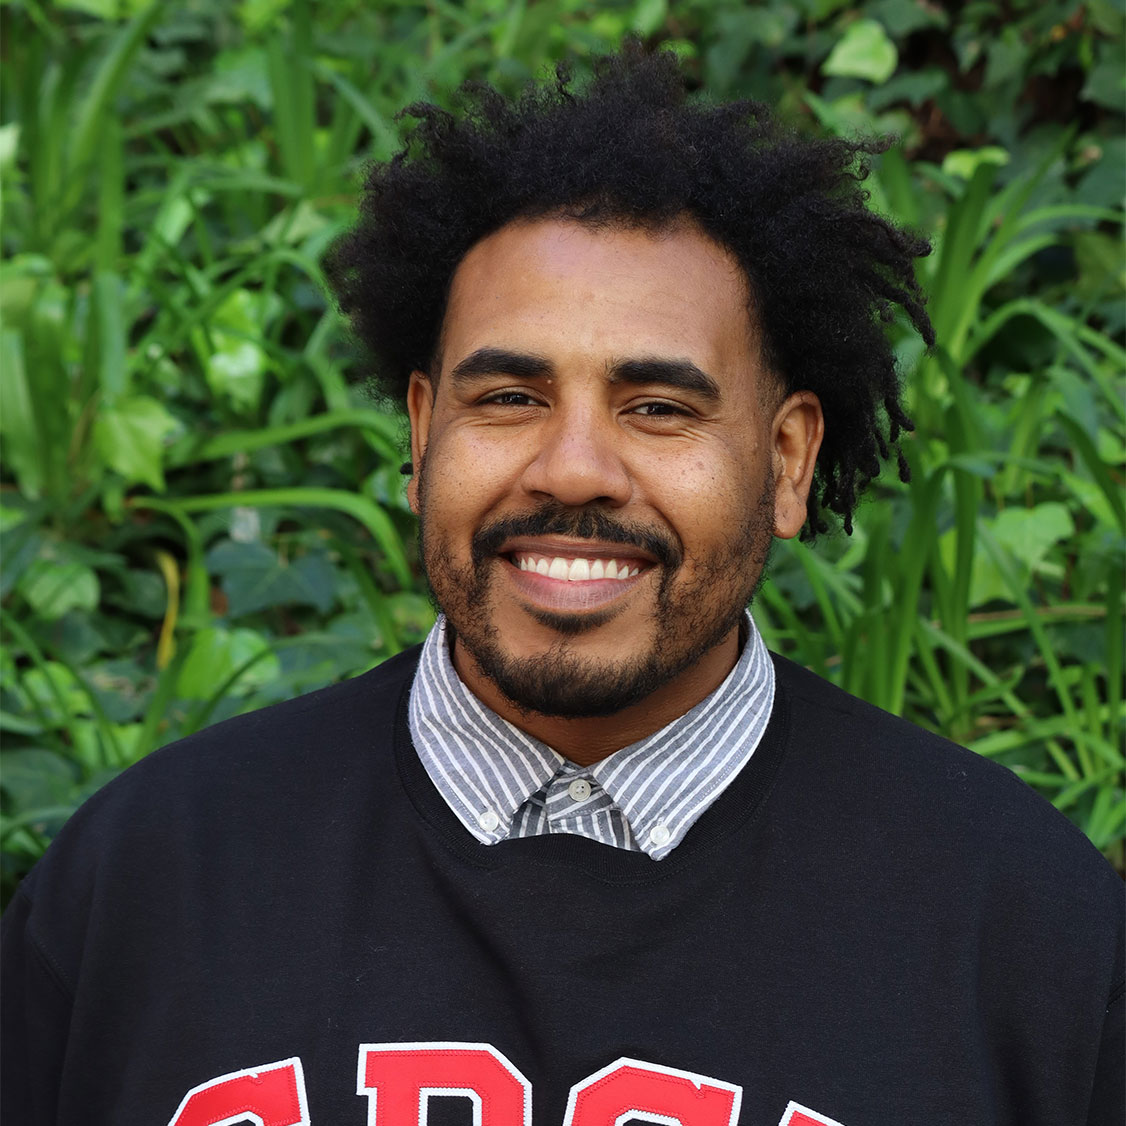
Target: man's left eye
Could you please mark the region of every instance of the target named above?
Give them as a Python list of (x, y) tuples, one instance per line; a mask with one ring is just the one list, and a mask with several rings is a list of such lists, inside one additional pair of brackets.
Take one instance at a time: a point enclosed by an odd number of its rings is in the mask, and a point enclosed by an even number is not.
[(528, 394), (516, 391), (505, 391), (490, 396), (483, 401), (488, 404), (523, 406), (532, 404), (534, 401)]
[(643, 403), (630, 409), (629, 413), (640, 414), (646, 416), (659, 416), (682, 415), (687, 413), (684, 409), (670, 403), (658, 401)]

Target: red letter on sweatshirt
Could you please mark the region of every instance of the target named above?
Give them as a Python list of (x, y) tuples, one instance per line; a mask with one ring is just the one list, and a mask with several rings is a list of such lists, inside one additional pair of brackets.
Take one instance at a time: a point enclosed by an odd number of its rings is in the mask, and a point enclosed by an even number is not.
[(224, 1126), (249, 1120), (259, 1126), (309, 1126), (305, 1089), (300, 1058), (294, 1058), (221, 1076), (188, 1091), (168, 1126)]
[(778, 1126), (842, 1126), (842, 1124), (792, 1101), (787, 1106), (780, 1121)]
[(459, 1096), (470, 1098), (474, 1106), (474, 1126), (531, 1126), (531, 1087), (525, 1077), (492, 1045), (451, 1042), (361, 1044), (359, 1050), (357, 1093), (369, 1098), (368, 1126), (425, 1126), (430, 1097)]
[(691, 1073), (634, 1060), (622, 1058), (576, 1085), (571, 1090), (563, 1126), (613, 1126), (628, 1118), (670, 1126), (733, 1126), (738, 1117), (742, 1087)]

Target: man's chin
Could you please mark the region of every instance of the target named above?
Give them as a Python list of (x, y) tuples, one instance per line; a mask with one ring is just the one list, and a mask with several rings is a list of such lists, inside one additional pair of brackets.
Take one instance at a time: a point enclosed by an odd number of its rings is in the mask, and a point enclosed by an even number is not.
[(602, 627), (618, 616), (620, 608), (614, 607), (592, 612), (583, 612), (569, 613), (529, 607), (525, 610), (536, 622), (554, 634), (564, 637), (574, 637), (592, 632)]
[(556, 623), (551, 623), (556, 638), (541, 652), (512, 653), (497, 642), (502, 633), (483, 639), (458, 635), (458, 644), (471, 659), (479, 674), (492, 683), (509, 703), (520, 712), (558, 718), (590, 718), (611, 716), (635, 705), (663, 687), (681, 671), (680, 662), (670, 665), (662, 648), (649, 639), (648, 644), (635, 644), (628, 653), (600, 653), (601, 645), (583, 645), (582, 635), (591, 615), (567, 615), (580, 618), (579, 628), (570, 635)]
[(522, 713), (572, 719), (605, 717), (614, 715), (640, 702), (664, 685), (667, 680), (652, 667), (615, 665), (596, 661), (547, 655), (539, 658), (510, 661), (502, 669), (495, 666), (482, 669), (509, 702)]

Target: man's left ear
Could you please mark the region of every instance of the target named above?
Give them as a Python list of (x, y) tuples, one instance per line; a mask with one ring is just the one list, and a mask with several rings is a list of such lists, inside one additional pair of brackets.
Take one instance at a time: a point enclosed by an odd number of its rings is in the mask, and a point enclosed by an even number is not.
[(824, 420), (820, 401), (812, 391), (799, 391), (787, 397), (775, 412), (772, 430), (775, 489), (774, 536), (787, 539), (798, 535), (806, 520), (808, 499), (818, 452), (824, 435)]

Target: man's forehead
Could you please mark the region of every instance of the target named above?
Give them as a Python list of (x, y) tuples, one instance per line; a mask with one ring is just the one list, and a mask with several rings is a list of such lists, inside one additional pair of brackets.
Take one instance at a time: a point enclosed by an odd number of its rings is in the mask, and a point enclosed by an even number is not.
[[(710, 237), (690, 215), (682, 215), (657, 223), (604, 219), (593, 221), (564, 214), (515, 219), (478, 240), (467, 250), (452, 277), (456, 287), (459, 278), (479, 273), (485, 264), (529, 258), (541, 267), (580, 274), (599, 267), (627, 270), (632, 263), (652, 265), (684, 263), (687, 257), (726, 275), (731, 285), (747, 291), (747, 280), (733, 254)], [(681, 273), (674, 273), (671, 280), (684, 281)]]
[(745, 277), (734, 257), (689, 220), (656, 227), (601, 223), (594, 225), (569, 218), (549, 217), (513, 222), (483, 238), (468, 251), (454, 275), (443, 323), (440, 350), (444, 369), (457, 364), (479, 348), (505, 346), (524, 351), (540, 339), (627, 359), (653, 355), (707, 362), (706, 366), (758, 363), (761, 342), (752, 322)]

